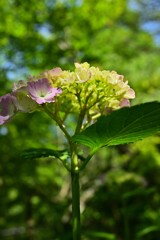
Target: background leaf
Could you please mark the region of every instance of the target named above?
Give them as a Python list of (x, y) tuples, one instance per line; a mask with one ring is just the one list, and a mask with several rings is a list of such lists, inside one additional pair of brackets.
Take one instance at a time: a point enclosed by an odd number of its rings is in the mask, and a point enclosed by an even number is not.
[(86, 234), (84, 235), (91, 237), (95, 239), (95, 238), (98, 239), (96, 238), (100, 239), (113, 240), (115, 240), (116, 239), (114, 234), (103, 232), (97, 232), (93, 231), (91, 232), (86, 232)]
[(110, 146), (123, 144), (133, 142), (142, 139), (151, 135), (159, 131), (160, 129), (160, 102), (150, 102), (146, 103), (127, 108), (123, 108), (112, 113), (110, 115), (101, 117), (97, 122), (86, 129), (79, 134), (74, 136), (73, 140), (77, 142), (85, 145), (95, 150), (102, 147), (106, 146)]

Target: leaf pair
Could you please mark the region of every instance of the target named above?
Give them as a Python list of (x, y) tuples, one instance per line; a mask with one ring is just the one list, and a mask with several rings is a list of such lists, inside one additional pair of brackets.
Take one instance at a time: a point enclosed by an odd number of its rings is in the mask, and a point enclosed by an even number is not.
[[(91, 148), (91, 153), (86, 160), (83, 165), (85, 166), (95, 152), (99, 149), (106, 146), (110, 146), (130, 143), (144, 138), (152, 135), (160, 131), (160, 102), (150, 102), (127, 108), (123, 108), (119, 110), (113, 112), (107, 116), (103, 116), (98, 119), (96, 123), (87, 128), (79, 134), (72, 136), (73, 142), (77, 143), (82, 144)], [(49, 149), (29, 149), (23, 153), (23, 158), (55, 157), (62, 161), (67, 169), (67, 160), (70, 156), (69, 152), (65, 150), (57, 151)], [(81, 156), (78, 157), (81, 159)]]

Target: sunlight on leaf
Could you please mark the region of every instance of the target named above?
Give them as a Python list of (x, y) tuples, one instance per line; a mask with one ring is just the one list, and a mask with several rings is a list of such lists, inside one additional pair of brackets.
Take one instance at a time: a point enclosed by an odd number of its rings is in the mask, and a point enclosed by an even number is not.
[(101, 117), (97, 120), (97, 122), (86, 129), (79, 134), (73, 136), (73, 141), (84, 145), (90, 147), (93, 151), (105, 146), (110, 146), (124, 144), (133, 142), (137, 141), (154, 134), (160, 131), (160, 102), (150, 102), (146, 103), (127, 108), (123, 108), (119, 110), (112, 112), (110, 115)]

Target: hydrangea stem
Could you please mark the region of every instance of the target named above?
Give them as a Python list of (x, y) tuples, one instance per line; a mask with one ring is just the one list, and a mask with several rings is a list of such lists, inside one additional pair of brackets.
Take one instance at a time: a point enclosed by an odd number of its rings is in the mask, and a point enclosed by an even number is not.
[(79, 179), (79, 173), (73, 172), (71, 173), (72, 185), (72, 226), (73, 240), (80, 240), (80, 202)]
[(63, 125), (58, 115), (54, 114), (44, 105), (45, 112), (53, 119), (55, 120), (58, 125), (65, 135), (68, 141), (70, 147), (71, 157), (71, 171), (69, 170), (71, 172), (72, 192), (72, 228), (73, 240), (80, 240), (80, 198), (79, 176), (79, 166), (78, 157), (76, 151), (76, 146), (71, 140), (71, 138), (69, 134)]
[(71, 138), (71, 137), (65, 128), (65, 127), (62, 122), (60, 118), (55, 114), (50, 111), (45, 104), (42, 106), (47, 114), (55, 121), (62, 131), (70, 144)]
[(78, 157), (76, 153), (76, 148), (75, 144), (71, 144), (71, 172), (72, 190), (72, 226), (73, 240), (80, 240), (80, 194), (79, 177), (79, 170), (78, 161)]

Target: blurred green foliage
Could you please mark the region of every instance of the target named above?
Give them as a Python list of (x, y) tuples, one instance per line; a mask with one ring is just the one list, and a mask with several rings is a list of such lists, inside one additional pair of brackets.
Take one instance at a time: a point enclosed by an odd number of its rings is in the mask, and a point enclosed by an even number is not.
[[(160, 47), (156, 45), (152, 36), (143, 30), (140, 25), (144, 15), (143, 8), (147, 9), (148, 14), (144, 17), (150, 16), (155, 22), (160, 20), (159, 14), (152, 14), (152, 8), (148, 1), (139, 0), (131, 2), (139, 2), (139, 8), (130, 8), (130, 0), (103, 0), (98, 1), (92, 0), (44, 0), (30, 0), (26, 1), (12, 0), (0, 0), (0, 45), (1, 49), (0, 60), (0, 96), (11, 90), (13, 82), (44, 70), (59, 66), (63, 68), (71, 68), (74, 62), (82, 62), (87, 61), (91, 64), (103, 68), (115, 70), (119, 73), (124, 74), (137, 93), (137, 97), (132, 104), (154, 100), (160, 100), (160, 70), (159, 66), (160, 58)], [(19, 115), (6, 125), (0, 127), (0, 239), (9, 240), (61, 240), (71, 239), (71, 209), (70, 180), (66, 171), (57, 160), (48, 158), (34, 159), (23, 159), (19, 154), (27, 148), (42, 147), (63, 149), (65, 144), (63, 136), (59, 131), (44, 114), (39, 112), (32, 114), (25, 114)], [(158, 135), (130, 145), (124, 145), (114, 148), (102, 149), (89, 164), (81, 176), (81, 200), (83, 240), (96, 239), (135, 240), (158, 240), (160, 236), (160, 212), (159, 208), (160, 196), (160, 139)], [(154, 0), (151, 5), (159, 9), (158, 1)]]

